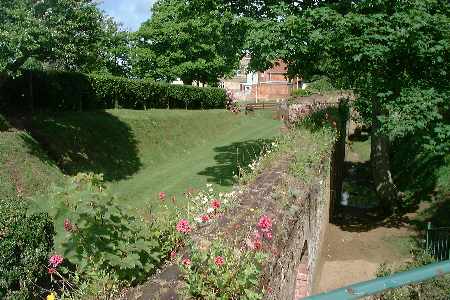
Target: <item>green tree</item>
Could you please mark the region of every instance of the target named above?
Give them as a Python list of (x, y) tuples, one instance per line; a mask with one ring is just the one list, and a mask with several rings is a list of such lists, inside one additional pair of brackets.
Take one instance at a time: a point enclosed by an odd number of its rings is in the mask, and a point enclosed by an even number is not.
[(132, 44), (131, 33), (123, 30), (120, 27), (111, 17), (104, 17), (101, 34), (98, 38), (99, 48), (100, 48), (98, 60), (96, 67), (94, 68), (94, 72), (104, 73), (122, 77), (129, 77), (131, 72), (131, 67), (130, 56)]
[(117, 44), (126, 44), (123, 40), (124, 33), (120, 32), (112, 20), (104, 16), (93, 0), (49, 0), (45, 1), (23, 0), (1, 0), (0, 5), (0, 73), (5, 74), (14, 74), (26, 63), (31, 62), (35, 66), (40, 64), (48, 68), (89, 72), (95, 71), (104, 68), (117, 74), (117, 58), (119, 57)]
[(141, 26), (135, 37), (135, 47), (133, 51), (133, 72), (139, 77), (148, 77), (160, 80), (170, 81), (178, 77), (182, 79), (184, 83), (190, 84), (194, 81), (214, 84), (221, 77), (237, 68), (241, 52), (246, 26), (244, 20), (228, 11), (221, 9), (214, 0), (206, 1), (160, 0), (154, 4), (152, 18)]
[(283, 58), (289, 65), (289, 74), (307, 77), (314, 75), (325, 75), (331, 78), (336, 86), (347, 89), (353, 89), (358, 96), (357, 107), (365, 122), (372, 125), (372, 164), (373, 176), (382, 207), (389, 213), (398, 197), (398, 190), (392, 178), (390, 167), (390, 142), (398, 136), (415, 135), (423, 141), (422, 146), (430, 151), (441, 151), (449, 145), (450, 130), (448, 117), (450, 88), (448, 82), (450, 51), (450, 5), (448, 1), (434, 0), (410, 0), (404, 1), (368, 0), (364, 1), (311, 1), (302, 8), (296, 8), (294, 12), (289, 5), (278, 4), (275, 8), (279, 10), (270, 17), (261, 19), (255, 22), (248, 44), (250, 51), (255, 59), (252, 63), (254, 68), (262, 68), (277, 58)]

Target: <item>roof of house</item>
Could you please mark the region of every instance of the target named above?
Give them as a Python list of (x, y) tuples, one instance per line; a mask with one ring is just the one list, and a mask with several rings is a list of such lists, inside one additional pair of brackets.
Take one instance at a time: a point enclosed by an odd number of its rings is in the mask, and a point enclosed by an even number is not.
[(274, 65), (273, 67), (266, 70), (265, 72), (270, 73), (276, 73), (285, 74), (287, 71), (287, 64), (282, 61), (283, 60), (278, 60)]

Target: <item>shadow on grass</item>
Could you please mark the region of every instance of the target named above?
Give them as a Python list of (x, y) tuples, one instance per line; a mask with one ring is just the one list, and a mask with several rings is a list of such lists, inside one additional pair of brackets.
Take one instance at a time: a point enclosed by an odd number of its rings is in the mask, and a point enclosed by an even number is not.
[(333, 224), (339, 226), (342, 230), (350, 232), (366, 232), (379, 227), (395, 228), (399, 228), (403, 227), (409, 223), (409, 218), (402, 215), (394, 215), (387, 217), (377, 208), (372, 208), (340, 207), (333, 220)]
[[(61, 169), (66, 175), (75, 175), (80, 172), (86, 172), (103, 173), (105, 181), (113, 181), (126, 178), (137, 172), (142, 165), (138, 156), (137, 142), (130, 127), (116, 117), (104, 111), (95, 111), (93, 112), (79, 112), (47, 114), (40, 114), (34, 117), (26, 127), (48, 155)], [(45, 162), (49, 163), (45, 155), (40, 155), (39, 146), (31, 139), (24, 138), (24, 140), (38, 157)]]
[(43, 147), (33, 138), (29, 135), (24, 133), (20, 133), (19, 135), (22, 140), (27, 146), (27, 150), (29, 154), (33, 156), (38, 158), (41, 162), (47, 165), (54, 167), (58, 167), (56, 163), (45, 153)]
[(251, 140), (233, 143), (229, 145), (214, 148), (214, 151), (218, 153), (215, 157), (217, 165), (209, 167), (197, 174), (208, 177), (207, 182), (213, 182), (222, 186), (232, 186), (235, 182), (234, 176), (238, 174), (239, 170), (239, 167), (246, 167), (255, 159), (260, 156), (261, 151), (264, 149), (264, 146), (272, 142), (272, 139), (262, 139), (258, 140)]

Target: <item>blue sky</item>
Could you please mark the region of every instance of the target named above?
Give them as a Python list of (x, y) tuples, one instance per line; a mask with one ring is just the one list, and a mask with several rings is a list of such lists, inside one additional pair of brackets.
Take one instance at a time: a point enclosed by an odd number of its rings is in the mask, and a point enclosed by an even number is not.
[(129, 30), (136, 31), (139, 27), (141, 23), (147, 20), (150, 16), (150, 9), (153, 4), (156, 0), (103, 0), (100, 4), (100, 8), (105, 11), (107, 15), (114, 17), (119, 23), (122, 23), (125, 28)]

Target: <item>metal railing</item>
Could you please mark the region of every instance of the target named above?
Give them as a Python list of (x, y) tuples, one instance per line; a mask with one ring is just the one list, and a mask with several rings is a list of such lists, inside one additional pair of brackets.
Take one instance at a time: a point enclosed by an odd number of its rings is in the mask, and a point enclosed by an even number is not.
[(407, 285), (415, 284), (424, 281), (450, 273), (450, 260), (435, 263), (404, 272), (394, 274), (390, 276), (376, 279), (351, 285), (328, 292), (308, 297), (302, 299), (309, 300), (339, 300), (358, 299), (369, 296), (379, 294), (385, 290), (397, 288)]
[(438, 261), (446, 260), (450, 259), (450, 228), (448, 227), (433, 228), (431, 224), (432, 223), (428, 223), (426, 238), (426, 248), (433, 257)]

